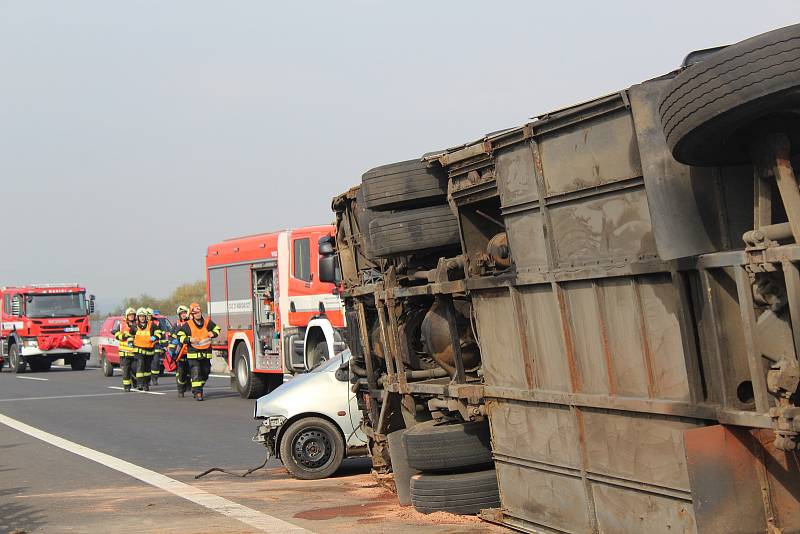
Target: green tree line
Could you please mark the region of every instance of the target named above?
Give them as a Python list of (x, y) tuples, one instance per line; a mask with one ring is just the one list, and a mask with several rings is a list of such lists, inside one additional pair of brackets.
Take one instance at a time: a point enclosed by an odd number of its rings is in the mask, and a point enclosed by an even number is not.
[(129, 307), (136, 309), (140, 307), (150, 307), (156, 310), (167, 316), (174, 316), (178, 305), (188, 305), (193, 302), (199, 303), (205, 311), (206, 296), (205, 298), (206, 285), (205, 281), (196, 281), (198, 282), (188, 283), (178, 286), (168, 297), (161, 299), (153, 297), (145, 293), (138, 296), (125, 298), (121, 305), (112, 311), (111, 315), (120, 315)]

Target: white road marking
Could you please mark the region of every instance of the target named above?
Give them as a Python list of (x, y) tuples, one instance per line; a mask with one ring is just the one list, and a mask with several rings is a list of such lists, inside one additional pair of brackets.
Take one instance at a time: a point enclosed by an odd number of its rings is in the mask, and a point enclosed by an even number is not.
[(45, 378), (35, 377), (23, 376), (19, 376), (19, 375), (15, 378), (21, 379), (34, 380), (43, 381), (47, 381), (50, 379)]
[[(167, 394), (163, 392), (149, 391), (140, 391), (136, 388), (132, 388), (131, 390), (132, 392), (141, 393), (160, 395), (165, 395)], [(119, 386), (108, 386), (109, 389), (121, 390), (124, 391), (124, 388)]]
[(230, 378), (230, 375), (212, 374), (208, 375), (211, 377), (220, 378)]
[(130, 476), (148, 484), (200, 505), (206, 508), (237, 520), (263, 532), (311, 532), (301, 527), (253, 509), (148, 469), (46, 432), (4, 415), (0, 413), (0, 423), (40, 440)]
[(90, 397), (112, 396), (121, 395), (121, 393), (103, 393), (101, 394), (91, 394), (69, 395), (53, 396), (31, 397), (12, 398), (4, 399), (0, 399), (0, 402), (12, 402), (19, 401), (40, 400), (63, 399)]

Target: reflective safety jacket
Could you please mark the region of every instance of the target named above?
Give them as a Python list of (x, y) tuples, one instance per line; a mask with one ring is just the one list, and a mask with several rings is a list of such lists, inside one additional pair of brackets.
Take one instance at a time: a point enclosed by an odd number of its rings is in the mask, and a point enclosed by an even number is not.
[(175, 330), (170, 337), (168, 348), (169, 351), (176, 360), (186, 356), (189, 347), (178, 339), (178, 332), (183, 325), (189, 321), (182, 321), (178, 320), (176, 324)]
[(149, 321), (144, 325), (140, 325), (137, 321), (131, 328), (130, 332), (133, 337), (133, 344), (137, 353), (145, 355), (153, 355), (156, 341), (161, 338), (163, 332), (153, 322)]
[(208, 318), (203, 318), (199, 323), (192, 318), (189, 320), (178, 329), (176, 334), (179, 341), (184, 344), (188, 345), (187, 358), (191, 359), (204, 358), (212, 358), (212, 353), (211, 346), (213, 338), (218, 336), (221, 328)]
[(133, 324), (123, 319), (120, 322), (117, 328), (111, 331), (115, 338), (119, 341), (119, 345), (118, 349), (120, 353), (120, 357), (131, 356), (136, 351), (132, 344), (130, 331)]

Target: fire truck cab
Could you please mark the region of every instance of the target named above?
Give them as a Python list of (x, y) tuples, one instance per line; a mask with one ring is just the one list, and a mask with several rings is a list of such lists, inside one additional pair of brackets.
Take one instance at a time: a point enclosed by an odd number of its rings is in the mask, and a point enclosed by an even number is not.
[(89, 316), (94, 310), (94, 295), (87, 296), (84, 288), (76, 284), (39, 284), (19, 287), (0, 287), (0, 368), (6, 360), (13, 372), (23, 372), (29, 368), (33, 371), (48, 371), (55, 360), (62, 359), (75, 370), (84, 370), (91, 353), (91, 344), (89, 336)]
[(320, 281), (317, 271), (318, 259), (318, 241), (333, 234), (333, 226), (324, 225), (230, 239), (208, 247), (206, 266), (209, 316), (221, 329), (220, 342), (212, 348), (226, 353), (232, 384), (243, 398), (257, 398), (271, 391), (283, 382), (283, 375), (307, 371), (345, 348), (342, 338), (344, 319), (341, 301), (333, 284)]

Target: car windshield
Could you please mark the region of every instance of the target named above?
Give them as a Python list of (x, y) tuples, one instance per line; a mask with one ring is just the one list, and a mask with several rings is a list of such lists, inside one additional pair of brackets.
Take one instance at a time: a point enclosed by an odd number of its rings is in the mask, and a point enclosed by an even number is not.
[(315, 373), (333, 372), (344, 362), (349, 361), (351, 354), (350, 350), (346, 348), (346, 350), (336, 355), (332, 358), (316, 367), (310, 372)]
[(66, 293), (64, 294), (29, 294), (25, 296), (25, 316), (33, 318), (56, 317), (67, 317), (84, 316), (87, 314), (87, 310), (84, 293)]

